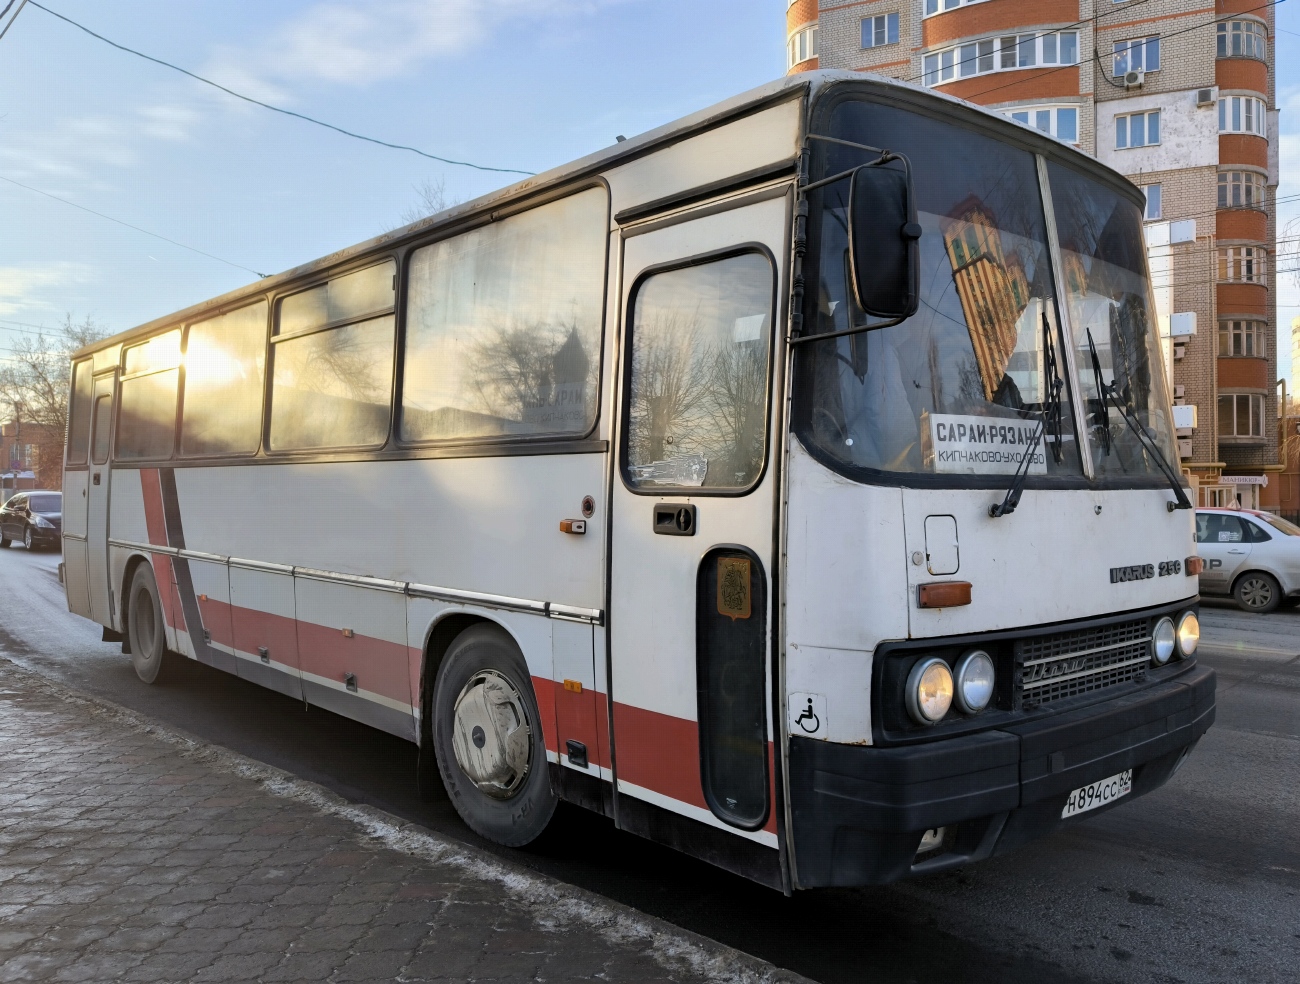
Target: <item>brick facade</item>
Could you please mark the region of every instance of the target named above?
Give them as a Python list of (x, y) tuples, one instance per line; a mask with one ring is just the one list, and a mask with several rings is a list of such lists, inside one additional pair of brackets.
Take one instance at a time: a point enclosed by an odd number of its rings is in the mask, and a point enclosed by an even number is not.
[[(1001, 37), (1069, 31), (1078, 34), (1078, 64), (1068, 66), (1049, 64), (960, 76), (961, 58), (952, 77), (934, 85), (937, 90), (1006, 112), (1045, 104), (1078, 108), (1077, 146), (1129, 175), (1138, 186), (1161, 185), (1161, 214), (1147, 223), (1149, 243), (1161, 242), (1169, 222), (1181, 233), (1193, 221), (1195, 239), (1167, 246), (1171, 267), (1161, 286), (1170, 313), (1196, 313), (1196, 335), (1164, 341), (1175, 388), (1175, 401), (1197, 405), (1197, 429), (1180, 435), (1184, 472), (1206, 489), (1201, 501), (1209, 501), (1222, 473), (1278, 472), (1276, 290), (1272, 273), (1277, 157), (1272, 8), (1259, 9), (1258, 0), (1145, 0), (1123, 4), (1100, 0), (979, 0), (925, 16), (926, 0), (799, 0), (790, 7), (789, 32), (816, 10), (819, 67), (871, 72), (924, 83), (925, 55), (992, 38), (1001, 52)], [(1264, 436), (1219, 439), (1218, 400), (1221, 389), (1263, 395), (1266, 408)], [(1267, 59), (1217, 54), (1217, 19), (1254, 21), (1264, 26), (1268, 40)], [(1218, 132), (1219, 96), (1261, 99), (1269, 110), (1265, 135)], [(1160, 64), (1132, 88), (1114, 76), (1114, 45), (1159, 37)], [(1243, 170), (1260, 175), (1267, 186), (1264, 206), (1218, 208), (1219, 173)], [(1219, 250), (1228, 246), (1266, 249), (1264, 284), (1220, 281)], [(1263, 355), (1219, 356), (1219, 324), (1236, 318), (1265, 322)], [(1116, 117), (1160, 111), (1162, 135), (1158, 146), (1119, 147)], [(893, 14), (898, 16), (898, 42), (863, 47), (863, 20)], [(1260, 500), (1267, 504), (1283, 483), (1272, 481)]]

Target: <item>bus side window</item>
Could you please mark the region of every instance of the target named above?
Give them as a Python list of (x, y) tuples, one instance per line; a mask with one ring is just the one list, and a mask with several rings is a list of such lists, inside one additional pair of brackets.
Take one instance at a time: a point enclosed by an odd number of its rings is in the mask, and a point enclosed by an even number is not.
[(72, 465), (86, 464), (90, 437), (93, 363), (88, 359), (75, 364), (73, 371), (73, 380), (67, 439), (67, 464)]
[(272, 451), (305, 450), (332, 447), (378, 447), (385, 443), (389, 430), (394, 352), (394, 261), (387, 260), (280, 300), (272, 352), (272, 390), (269, 437)]
[(732, 490), (746, 489), (757, 480), (764, 462), (774, 272), (765, 254), (750, 252), (654, 274), (637, 287), (632, 310), (628, 423), (625, 430), (624, 473), (629, 486), (650, 491), (674, 486)]
[(608, 193), (594, 187), (416, 250), (410, 263), (400, 434), (408, 442), (585, 435), (594, 425), (597, 411), (608, 226)]
[(180, 329), (174, 329), (152, 338), (143, 344), (125, 350), (124, 372), (120, 386), (120, 407), (116, 443), (116, 457), (121, 460), (161, 459), (170, 457), (174, 448), (180, 357)]
[(260, 443), (268, 304), (263, 301), (190, 326), (185, 340), (185, 378), (182, 413), (181, 453), (186, 456), (255, 453)]
[(92, 455), (93, 464), (102, 465), (108, 461), (110, 446), (110, 436), (112, 405), (111, 395), (103, 395), (96, 400), (94, 418), (94, 441)]

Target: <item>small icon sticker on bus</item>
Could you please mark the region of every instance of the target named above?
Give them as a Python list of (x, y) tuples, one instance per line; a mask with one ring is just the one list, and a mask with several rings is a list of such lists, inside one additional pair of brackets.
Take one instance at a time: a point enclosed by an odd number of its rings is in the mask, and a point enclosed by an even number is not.
[(826, 700), (822, 694), (796, 692), (789, 694), (789, 734), (815, 737), (824, 737), (826, 730)]

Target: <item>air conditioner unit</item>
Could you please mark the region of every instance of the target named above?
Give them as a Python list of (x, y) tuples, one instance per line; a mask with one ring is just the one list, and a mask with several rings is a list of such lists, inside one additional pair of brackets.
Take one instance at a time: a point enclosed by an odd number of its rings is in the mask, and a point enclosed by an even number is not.
[(1135, 69), (1127, 72), (1124, 77), (1124, 82), (1125, 88), (1131, 89), (1140, 87), (1144, 84), (1145, 71), (1142, 69)]
[(1174, 384), (1174, 395), (1176, 399), (1183, 399), (1185, 396), (1185, 385), (1181, 384)]
[(1199, 107), (1206, 107), (1215, 105), (1214, 93), (1213, 89), (1207, 88), (1197, 89), (1196, 98), (1196, 105)]

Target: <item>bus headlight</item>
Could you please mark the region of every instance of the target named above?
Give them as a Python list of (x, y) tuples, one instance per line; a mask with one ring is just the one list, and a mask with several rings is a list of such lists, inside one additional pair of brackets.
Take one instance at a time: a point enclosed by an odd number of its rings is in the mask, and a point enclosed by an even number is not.
[(1180, 619), (1177, 632), (1178, 650), (1184, 659), (1193, 656), (1197, 650), (1201, 633), (1198, 617), (1194, 611), (1187, 611)]
[[(995, 679), (995, 667), (991, 656), (983, 650), (972, 650), (961, 657), (957, 665), (955, 676), (955, 698), (959, 708), (966, 714), (976, 714), (984, 710), (989, 704), (994, 693)], [(1173, 627), (1171, 622), (1170, 627), (1171, 634)]]
[(933, 725), (942, 719), (951, 707), (954, 692), (952, 672), (944, 660), (937, 657), (932, 657), (918, 662), (910, 672), (906, 687), (906, 703), (909, 714), (919, 725)]
[(1160, 667), (1167, 663), (1174, 653), (1176, 644), (1176, 632), (1172, 619), (1166, 617), (1160, 619), (1155, 626), (1152, 639), (1152, 661)]

